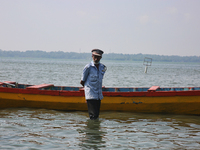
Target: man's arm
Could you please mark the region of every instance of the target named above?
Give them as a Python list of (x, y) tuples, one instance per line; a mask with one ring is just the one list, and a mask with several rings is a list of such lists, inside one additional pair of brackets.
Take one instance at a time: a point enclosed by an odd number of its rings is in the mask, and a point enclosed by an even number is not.
[(85, 82), (87, 79), (89, 72), (89, 65), (86, 65), (84, 69), (83, 70), (82, 78), (81, 79), (80, 83), (83, 87), (85, 83)]

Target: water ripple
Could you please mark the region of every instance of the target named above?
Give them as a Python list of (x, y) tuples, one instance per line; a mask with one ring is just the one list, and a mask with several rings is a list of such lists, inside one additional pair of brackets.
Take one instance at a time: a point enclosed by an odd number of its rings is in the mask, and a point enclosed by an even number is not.
[(183, 116), (167, 115), (141, 114), (117, 112), (102, 112), (99, 120), (93, 121), (88, 119), (87, 112), (66, 112), (40, 109), (36, 110), (32, 109), (6, 109), (0, 111), (1, 118), (0, 119), (0, 137), (1, 149), (26, 149), (30, 148), (37, 149), (108, 149), (129, 149), (133, 148), (152, 149), (199, 149), (200, 145), (200, 122), (198, 116)]

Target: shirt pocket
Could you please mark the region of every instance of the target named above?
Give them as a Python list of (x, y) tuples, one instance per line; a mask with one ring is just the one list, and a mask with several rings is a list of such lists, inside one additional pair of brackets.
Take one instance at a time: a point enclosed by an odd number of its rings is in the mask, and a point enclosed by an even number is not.
[(103, 79), (103, 77), (105, 73), (106, 72), (101, 71), (100, 74), (99, 74), (101, 79)]
[(96, 82), (97, 80), (97, 76), (93, 75), (90, 76), (90, 81), (92, 82)]

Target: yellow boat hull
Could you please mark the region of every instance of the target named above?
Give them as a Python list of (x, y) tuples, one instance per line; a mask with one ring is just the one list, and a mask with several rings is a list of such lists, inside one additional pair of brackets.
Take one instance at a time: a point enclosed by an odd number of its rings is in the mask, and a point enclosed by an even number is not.
[[(181, 114), (200, 115), (200, 96), (156, 96), (149, 97), (141, 96), (132, 96), (128, 97), (116, 96), (105, 96), (101, 103), (101, 111), (125, 111), (145, 113), (160, 113)], [(56, 110), (65, 110), (69, 111), (72, 110), (83, 111), (87, 110), (87, 104), (84, 96), (66, 96), (46, 95), (34, 94), (12, 93), (0, 92), (0, 109), (11, 108), (19, 108), (23, 107), (32, 108), (55, 109)]]

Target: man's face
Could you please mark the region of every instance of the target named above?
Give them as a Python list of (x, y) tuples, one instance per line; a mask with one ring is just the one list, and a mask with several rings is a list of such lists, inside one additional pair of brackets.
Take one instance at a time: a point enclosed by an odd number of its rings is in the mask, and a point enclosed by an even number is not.
[(93, 60), (95, 64), (98, 64), (100, 60), (102, 57), (101, 56), (93, 55), (92, 56)]

